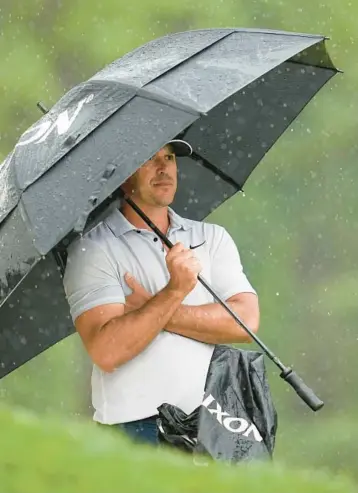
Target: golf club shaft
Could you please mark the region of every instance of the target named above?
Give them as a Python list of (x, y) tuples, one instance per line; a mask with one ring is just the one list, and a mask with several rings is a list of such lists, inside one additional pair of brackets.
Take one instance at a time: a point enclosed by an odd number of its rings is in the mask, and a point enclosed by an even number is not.
[[(279, 359), (246, 325), (231, 308), (211, 287), (203, 277), (199, 273), (198, 280), (208, 291), (213, 297), (234, 319), (250, 336), (260, 347), (269, 358), (280, 368), (281, 372), (280, 376), (294, 388), (297, 393), (312, 410), (316, 411), (323, 407), (324, 403), (319, 399), (309, 387), (305, 385), (298, 375), (290, 368), (285, 366)], [(123, 198), (158, 236), (168, 248), (172, 248), (174, 245), (167, 237), (149, 218), (135, 203), (131, 198), (126, 195), (121, 191)]]

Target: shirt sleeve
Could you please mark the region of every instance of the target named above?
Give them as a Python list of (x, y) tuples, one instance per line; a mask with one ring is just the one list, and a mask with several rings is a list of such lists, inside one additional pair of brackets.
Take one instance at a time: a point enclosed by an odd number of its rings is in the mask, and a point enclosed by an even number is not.
[(82, 238), (69, 247), (66, 267), (63, 281), (66, 297), (70, 307), (70, 311), (73, 321), (81, 314), (90, 309), (100, 305), (114, 303), (125, 303), (125, 296), (117, 270), (114, 263), (98, 243), (88, 238)]
[(244, 272), (239, 252), (232, 238), (226, 230), (227, 229), (215, 225), (213, 240), (211, 247), (211, 276), (213, 288), (222, 299), (227, 300), (234, 295), (241, 293), (251, 293), (256, 294), (256, 292), (250, 283)]

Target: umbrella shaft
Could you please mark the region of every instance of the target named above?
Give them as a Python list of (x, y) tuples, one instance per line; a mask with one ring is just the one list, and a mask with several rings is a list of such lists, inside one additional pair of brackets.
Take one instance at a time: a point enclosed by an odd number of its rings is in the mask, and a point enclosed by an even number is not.
[(246, 325), (231, 308), (224, 300), (220, 298), (205, 280), (199, 275), (198, 278), (199, 282), (205, 287), (216, 300), (234, 319), (250, 336), (261, 348), (272, 361), (273, 361), (283, 372), (286, 368), (274, 354)]
[[(287, 369), (268, 347), (253, 333), (229, 306), (211, 287), (199, 274), (198, 276), (198, 280), (210, 293), (214, 298), (234, 319), (250, 336), (261, 348), (265, 353), (282, 371), (286, 371)], [(167, 237), (131, 199), (127, 195), (123, 194), (126, 201), (135, 211), (157, 235), (168, 248), (172, 248), (174, 245)]]

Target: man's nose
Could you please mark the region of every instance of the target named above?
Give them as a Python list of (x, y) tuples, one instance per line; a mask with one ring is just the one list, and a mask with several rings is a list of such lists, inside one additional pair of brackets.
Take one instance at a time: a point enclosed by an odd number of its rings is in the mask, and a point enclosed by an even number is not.
[(165, 157), (166, 156), (159, 156), (161, 155), (155, 157), (154, 163), (157, 169), (161, 169), (161, 168), (165, 169), (167, 167), (168, 163)]

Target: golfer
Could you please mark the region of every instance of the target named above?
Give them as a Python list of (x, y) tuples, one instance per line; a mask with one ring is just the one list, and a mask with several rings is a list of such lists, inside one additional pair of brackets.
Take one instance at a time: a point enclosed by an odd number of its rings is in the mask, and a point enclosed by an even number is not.
[(258, 331), (259, 321), (258, 297), (244, 273), (237, 248), (227, 231), (218, 225), (181, 218), (171, 207), (177, 188), (177, 156), (188, 156), (193, 151), (187, 141), (173, 140), (163, 147), (122, 185), (122, 189), (151, 219), (175, 246), (169, 251), (155, 234), (126, 202), (114, 209), (97, 225), (69, 247), (64, 286), (74, 324), (93, 363), (91, 386), (95, 421), (102, 424), (118, 426), (132, 438), (142, 442), (159, 443), (156, 423), (157, 409), (163, 402), (177, 406), (188, 414), (202, 403), (207, 372), (215, 344), (252, 342), (247, 334), (197, 280), (199, 272), (206, 279), (221, 298), (225, 300), (253, 332)]

